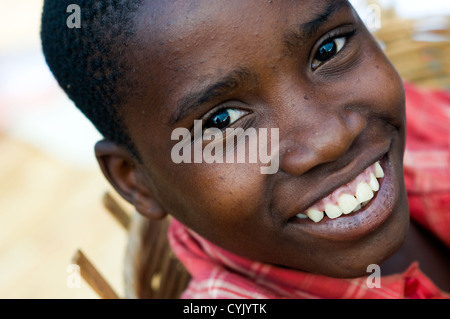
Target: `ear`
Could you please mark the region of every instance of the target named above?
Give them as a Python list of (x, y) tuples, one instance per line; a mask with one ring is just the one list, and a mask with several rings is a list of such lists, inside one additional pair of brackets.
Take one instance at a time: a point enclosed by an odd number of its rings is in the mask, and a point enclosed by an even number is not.
[(122, 197), (133, 205), (137, 211), (146, 217), (153, 219), (163, 219), (167, 214), (160, 206), (158, 202), (154, 199), (150, 190), (149, 183), (146, 179), (142, 166), (135, 157), (131, 155), (129, 151), (124, 147), (120, 146), (113, 142), (106, 140), (101, 140), (95, 146), (95, 152), (97, 160), (104, 175), (109, 182)]

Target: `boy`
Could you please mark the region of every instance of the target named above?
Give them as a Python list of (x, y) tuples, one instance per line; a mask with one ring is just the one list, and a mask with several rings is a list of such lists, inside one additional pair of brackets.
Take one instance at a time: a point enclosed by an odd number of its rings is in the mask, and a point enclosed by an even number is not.
[[(244, 1), (78, 1), (81, 11), (81, 28), (67, 28), (65, 19), (67, 6), (74, 1), (49, 0), (45, 2), (42, 22), (42, 39), (45, 56), (60, 85), (106, 138), (94, 147), (102, 171), (116, 190), (144, 216), (158, 219), (170, 215), (175, 218), (169, 234), (174, 250), (194, 278), (184, 297), (402, 297), (449, 297), (438, 288), (449, 290), (448, 262), (444, 248), (431, 244), (414, 227), (408, 237), (409, 215), (403, 173), (403, 158), (406, 133), (404, 87), (398, 75), (347, 1), (314, 0)], [(275, 174), (261, 174), (261, 161), (173, 161), (173, 149), (180, 142), (185, 152), (192, 145), (205, 149), (212, 143), (226, 155), (238, 156), (236, 147), (227, 147), (229, 128), (278, 130), (280, 138), (265, 141), (272, 151), (271, 158), (279, 163)], [(435, 279), (437, 287), (415, 268), (381, 283), (380, 293), (363, 287), (361, 279), (331, 279), (367, 276), (368, 265), (380, 265), (393, 256), (382, 268), (383, 274), (405, 272), (404, 265), (421, 258), (421, 251), (429, 252), (424, 261), (437, 266), (427, 275)], [(414, 240), (422, 241), (425, 250), (409, 249)], [(172, 133), (179, 128), (191, 133), (178, 139)], [(321, 292), (311, 290), (316, 279), (322, 284)], [(214, 132), (213, 142), (206, 139), (207, 132)], [(201, 121), (202, 126), (199, 132), (193, 121)], [(247, 139), (237, 134), (238, 142)]]

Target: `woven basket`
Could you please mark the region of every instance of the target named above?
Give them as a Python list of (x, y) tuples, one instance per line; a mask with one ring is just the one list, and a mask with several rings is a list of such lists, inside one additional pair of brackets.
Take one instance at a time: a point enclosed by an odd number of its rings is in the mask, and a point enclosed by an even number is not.
[[(450, 89), (450, 17), (438, 17), (442, 24), (448, 26), (444, 29), (433, 29), (430, 25), (435, 21), (431, 18), (426, 18), (419, 20), (408, 20), (398, 18), (393, 12), (387, 11), (382, 14), (382, 27), (373, 34), (381, 43), (384, 48), (386, 54), (403, 79), (422, 87), (441, 89)], [(434, 42), (428, 41), (419, 41), (425, 37), (436, 40)]]
[[(132, 219), (129, 231), (129, 240), (125, 265), (126, 298), (177, 298), (186, 286), (189, 280), (189, 275), (174, 256), (170, 249), (166, 236), (168, 219), (158, 222), (148, 221), (136, 213)], [(433, 88), (450, 88), (450, 36), (450, 29), (433, 32), (448, 39), (444, 42), (418, 42), (413, 39), (418, 34), (417, 27), (419, 21), (399, 19), (391, 12), (383, 12), (382, 28), (375, 32), (374, 36), (381, 42), (386, 54), (404, 79), (418, 85)], [(450, 26), (450, 19), (446, 20)]]

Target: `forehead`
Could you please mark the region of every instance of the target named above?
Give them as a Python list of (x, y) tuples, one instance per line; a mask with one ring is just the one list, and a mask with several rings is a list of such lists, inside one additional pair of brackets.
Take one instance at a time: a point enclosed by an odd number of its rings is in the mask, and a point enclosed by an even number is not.
[(207, 43), (211, 52), (211, 45), (220, 46), (224, 49), (226, 45), (243, 42), (248, 46), (254, 42), (261, 42), (261, 37), (269, 33), (275, 36), (287, 28), (297, 26), (314, 20), (318, 20), (338, 8), (349, 5), (346, 0), (248, 0), (244, 1), (238, 0), (206, 0), (184, 1), (148, 1), (139, 16), (138, 26), (141, 42), (149, 44), (157, 57), (159, 52), (166, 58), (171, 57), (175, 59), (195, 50), (197, 45)]

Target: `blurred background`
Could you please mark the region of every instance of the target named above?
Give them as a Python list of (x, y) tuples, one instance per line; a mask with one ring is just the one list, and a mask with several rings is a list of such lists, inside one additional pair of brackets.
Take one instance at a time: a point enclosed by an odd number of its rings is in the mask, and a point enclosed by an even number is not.
[[(0, 298), (98, 298), (97, 294), (82, 280), (79, 286), (70, 284), (72, 257), (78, 249), (82, 249), (120, 296), (124, 294), (122, 275), (127, 234), (102, 205), (102, 195), (110, 188), (98, 169), (93, 152), (94, 143), (102, 137), (67, 98), (52, 77), (41, 52), (39, 36), (42, 0), (0, 0)], [(450, 89), (450, 0), (385, 0), (381, 1), (353, 0), (352, 2), (369, 28), (375, 35), (391, 60), (405, 79), (425, 87)]]

